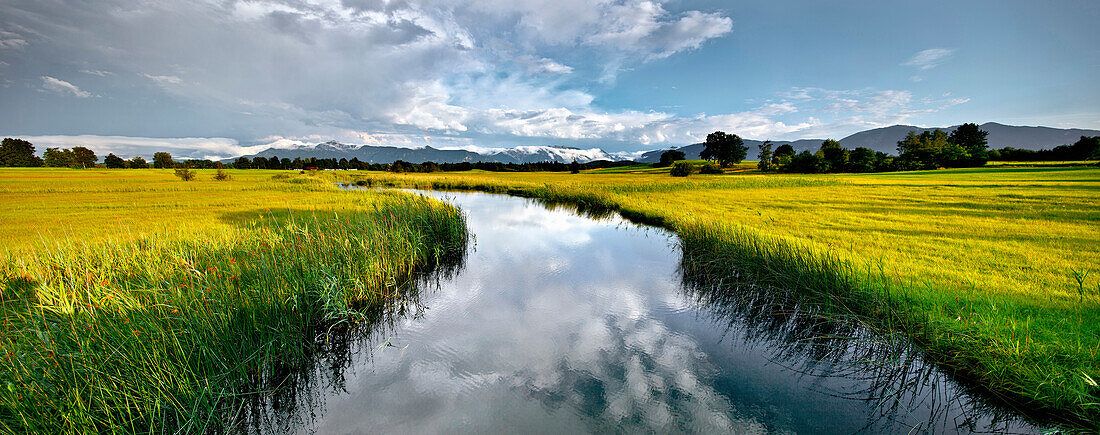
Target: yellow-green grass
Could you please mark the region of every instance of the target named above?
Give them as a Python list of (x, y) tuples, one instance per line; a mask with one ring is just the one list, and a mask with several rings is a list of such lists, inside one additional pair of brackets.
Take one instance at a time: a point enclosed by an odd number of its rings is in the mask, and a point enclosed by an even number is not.
[(0, 259), (0, 349), (0, 432), (24, 433), (159, 432), (198, 432), (227, 430), (239, 423), (242, 407), (287, 387), (309, 371), (316, 337), (353, 322), (401, 297), (403, 286), (417, 274), (462, 251), (466, 236), (463, 216), (452, 206), (406, 194), (338, 191), (327, 174), (272, 180), (272, 173), (236, 171), (232, 182), (182, 182), (166, 171), (0, 170), (5, 219), (25, 227), (5, 230), (11, 243)]
[(753, 272), (757, 279), (793, 288), (838, 310), (858, 314), (882, 327), (907, 333), (938, 362), (1000, 394), (1028, 404), (1070, 424), (1095, 424), (1100, 418), (1100, 279), (1100, 169), (1078, 167), (1032, 168), (998, 167), (898, 173), (827, 175), (762, 175), (748, 168), (726, 175), (673, 178), (662, 172), (641, 167), (634, 171), (617, 168), (571, 174), (462, 172), (427, 174), (359, 174), (351, 176), (374, 184), (485, 190), (621, 210), (626, 216), (667, 227), (678, 233), (691, 258), (714, 258), (709, 273)]

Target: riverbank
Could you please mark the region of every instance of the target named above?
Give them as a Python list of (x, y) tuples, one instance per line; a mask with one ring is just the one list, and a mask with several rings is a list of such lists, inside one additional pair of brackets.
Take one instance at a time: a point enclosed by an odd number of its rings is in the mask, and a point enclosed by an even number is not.
[(697, 266), (717, 275), (746, 273), (754, 279), (801, 291), (807, 298), (836, 311), (859, 316), (875, 326), (908, 334), (935, 362), (1036, 413), (1072, 426), (1089, 427), (1100, 419), (1100, 366), (1100, 290), (1097, 271), (1087, 272), (1100, 262), (1100, 210), (1096, 209), (1100, 171), (1092, 168), (995, 168), (856, 175), (758, 175), (748, 172), (716, 176), (693, 176), (686, 180), (648, 171), (618, 168), (613, 172), (589, 171), (574, 175), (557, 173), (493, 173), (477, 172), (421, 174), (357, 173), (347, 179), (377, 185), (490, 191), (620, 211), (628, 218), (665, 227), (677, 233), (692, 257), (712, 259)]
[(0, 260), (3, 356), (0, 366), (0, 431), (64, 433), (111, 432), (201, 432), (223, 430), (238, 425), (244, 403), (271, 396), (293, 378), (328, 333), (368, 320), (366, 316), (400, 298), (420, 276), (462, 254), (467, 236), (464, 218), (456, 208), (432, 200), (396, 193), (338, 191), (324, 174), (283, 176), (272, 172), (233, 171), (234, 181), (214, 181), (202, 170), (200, 181), (180, 182), (169, 171), (15, 170), (0, 170), (0, 200), (8, 243)]

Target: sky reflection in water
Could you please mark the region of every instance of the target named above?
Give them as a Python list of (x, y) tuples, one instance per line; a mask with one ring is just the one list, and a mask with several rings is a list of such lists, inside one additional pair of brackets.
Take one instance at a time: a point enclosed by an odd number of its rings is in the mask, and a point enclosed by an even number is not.
[(635, 226), (616, 217), (592, 219), (566, 209), (553, 210), (532, 201), (486, 193), (428, 193), (465, 209), (475, 240), (460, 272), (421, 289), (416, 314), (404, 316), (357, 343), (339, 382), (318, 382), (310, 387), (311, 405), (298, 409), (303, 423), (294, 430), (327, 433), (364, 432), (545, 432), (634, 431), (850, 433), (854, 432), (959, 431), (1031, 432), (1036, 429), (976, 405), (950, 381), (909, 352), (884, 352), (895, 358), (878, 372), (844, 362), (868, 356), (850, 351), (878, 338), (855, 330), (856, 339), (806, 349), (804, 336), (824, 333), (769, 313), (745, 313), (745, 300), (726, 300), (732, 292), (708, 292), (703, 285), (685, 285), (677, 267), (682, 258), (675, 239), (662, 230)]

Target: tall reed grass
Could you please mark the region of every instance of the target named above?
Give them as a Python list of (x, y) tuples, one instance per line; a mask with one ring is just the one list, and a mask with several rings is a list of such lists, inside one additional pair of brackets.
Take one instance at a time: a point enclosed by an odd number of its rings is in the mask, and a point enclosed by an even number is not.
[(232, 228), (211, 230), (201, 235), (166, 232), (114, 242), (83, 243), (71, 240), (9, 255), (0, 262), (0, 301), (3, 318), (0, 342), (0, 432), (29, 433), (151, 432), (202, 432), (231, 429), (233, 417), (248, 398), (278, 390), (282, 379), (275, 368), (309, 357), (309, 348), (333, 326), (358, 321), (360, 307), (376, 306), (401, 297), (400, 289), (414, 274), (463, 251), (467, 236), (463, 214), (451, 206), (409, 195), (359, 193), (382, 196), (375, 209), (355, 212), (265, 213)]

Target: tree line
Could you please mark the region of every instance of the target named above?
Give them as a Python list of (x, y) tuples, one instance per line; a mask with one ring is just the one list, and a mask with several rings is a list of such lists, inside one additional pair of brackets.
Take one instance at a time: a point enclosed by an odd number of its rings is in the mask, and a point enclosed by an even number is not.
[[(1090, 137), (1082, 136), (1074, 145), (1062, 145), (1050, 150), (1023, 150), (1007, 147), (997, 150), (988, 150), (988, 132), (980, 129), (976, 123), (966, 123), (948, 133), (938, 129), (918, 134), (912, 131), (897, 143), (897, 156), (863, 147), (848, 150), (835, 140), (826, 139), (814, 153), (808, 150), (797, 153), (791, 145), (783, 144), (773, 149), (773, 144), (769, 141), (759, 145), (758, 169), (765, 172), (811, 173), (904, 171), (984, 166), (988, 160), (1048, 161), (1083, 160), (1100, 159), (1100, 136)], [(714, 161), (723, 166), (739, 163), (745, 159), (748, 148), (739, 136), (718, 131), (708, 135), (700, 156), (704, 159)], [(656, 166), (669, 166), (685, 158), (684, 152), (675, 150), (665, 151)], [(673, 175), (684, 176), (690, 173), (690, 166), (676, 166)]]
[[(988, 150), (987, 132), (971, 122), (960, 126), (949, 134), (941, 130), (911, 132), (897, 143), (898, 156), (862, 147), (848, 150), (832, 139), (825, 140), (816, 152), (804, 151), (798, 154), (790, 144), (784, 144), (774, 148), (770, 141), (759, 145), (758, 169), (767, 172), (814, 173), (845, 172), (876, 172), (983, 166), (988, 161), (1063, 161), (1100, 159), (1100, 136), (1082, 137), (1072, 145), (1063, 145), (1051, 149), (1029, 150), (1006, 147), (996, 150)], [(466, 171), (475, 169), (497, 172), (567, 171), (575, 173), (581, 170), (632, 165), (632, 161), (595, 161), (582, 164), (555, 162), (517, 163), (482, 162), (440, 163), (429, 162), (413, 163), (398, 160), (392, 163), (373, 163), (344, 158), (338, 159), (259, 157), (240, 157), (228, 164), (206, 159), (190, 159), (176, 162), (169, 152), (156, 152), (151, 163), (139, 156), (127, 160), (110, 153), (103, 160), (103, 166), (110, 169), (177, 168), (206, 169), (280, 169), (285, 170), (330, 169), (407, 172)], [(80, 168), (97, 167), (99, 159), (93, 151), (85, 147), (75, 146), (67, 149), (47, 148), (41, 158), (36, 155), (34, 145), (24, 139), (6, 138), (0, 144), (0, 167), (57, 167)], [(738, 135), (717, 131), (708, 135), (700, 156), (723, 167), (739, 163), (747, 157), (748, 148)], [(670, 150), (661, 154), (657, 167), (670, 166), (686, 157), (682, 151)], [(688, 165), (677, 169), (677, 175), (687, 175), (693, 171)], [(707, 166), (703, 172), (721, 172), (720, 168)]]

